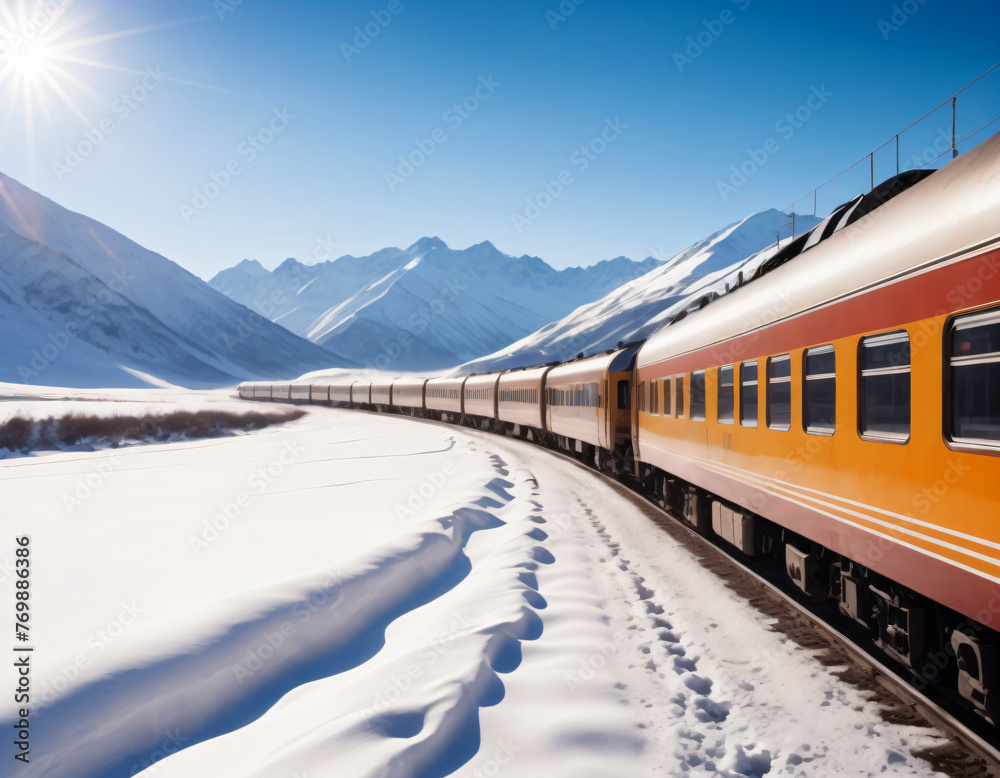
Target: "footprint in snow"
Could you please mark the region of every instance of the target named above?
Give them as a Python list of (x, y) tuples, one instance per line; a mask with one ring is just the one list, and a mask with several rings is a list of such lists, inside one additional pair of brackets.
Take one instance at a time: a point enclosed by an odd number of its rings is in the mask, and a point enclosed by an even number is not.
[(644, 586), (644, 578), (637, 576), (634, 579), (634, 585), (638, 594), (640, 601), (650, 600), (654, 594), (654, 592)]
[[(490, 457), (494, 470), (499, 474), (505, 476), (509, 476), (509, 471), (507, 468), (507, 464), (499, 455), (493, 455)], [(528, 479), (535, 482), (533, 483), (537, 489), (537, 480), (536, 482), (533, 477)]]
[(535, 546), (530, 553), (532, 558), (538, 562), (544, 564), (551, 564), (555, 562), (555, 557), (546, 549), (540, 546)]
[(704, 723), (720, 723), (728, 719), (731, 703), (725, 702), (716, 702), (707, 697), (700, 697), (695, 702), (695, 707), (698, 709), (694, 716)]
[(535, 572), (522, 572), (518, 574), (518, 579), (524, 584), (537, 591), (539, 590), (539, 586)]
[(493, 478), (486, 486), (487, 489), (495, 494), (506, 503), (512, 502), (515, 498), (508, 490), (513, 488), (514, 484), (507, 480), (500, 478)]
[(713, 684), (712, 680), (694, 674), (690, 674), (687, 678), (684, 679), (684, 684), (690, 689), (698, 694), (705, 696), (710, 695)]

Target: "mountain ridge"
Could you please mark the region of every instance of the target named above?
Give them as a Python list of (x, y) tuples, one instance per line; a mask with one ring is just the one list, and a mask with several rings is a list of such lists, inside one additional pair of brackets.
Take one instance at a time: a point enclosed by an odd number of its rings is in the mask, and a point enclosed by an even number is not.
[[(728, 225), (686, 248), (647, 274), (617, 288), (601, 299), (579, 307), (563, 318), (552, 322), (506, 348), (459, 366), (452, 371), (452, 375), (511, 369), (554, 361), (568, 361), (581, 353), (588, 355), (616, 347), (618, 343), (644, 339), (677, 316), (684, 315), (711, 300), (734, 289), (760, 265), (787, 243), (791, 236), (791, 217), (776, 209), (768, 209)], [(821, 219), (796, 215), (796, 232), (800, 233), (820, 223)]]
[(93, 219), (67, 209), (0, 172), (0, 331), (7, 344), (0, 365), (0, 380), (19, 382), (135, 386), (177, 383), (193, 387), (222, 386), (246, 378), (279, 374), (291, 375), (320, 367), (354, 364), (298, 338), (214, 290), (188, 270)]
[(370, 367), (410, 370), (444, 369), (506, 345), (661, 264), (652, 257), (636, 262), (621, 256), (589, 266), (556, 270), (539, 257), (524, 254), (517, 257), (500, 252), (489, 239), (462, 249), (453, 249), (437, 236), (423, 236), (405, 249), (387, 247), (363, 258), (349, 255), (310, 265), (288, 257), (266, 277), (255, 260), (244, 260), (212, 277), (210, 285), (300, 335)]

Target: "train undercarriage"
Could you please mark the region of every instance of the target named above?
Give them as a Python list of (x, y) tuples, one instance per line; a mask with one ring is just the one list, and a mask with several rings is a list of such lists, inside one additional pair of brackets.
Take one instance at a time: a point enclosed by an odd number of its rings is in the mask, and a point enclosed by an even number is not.
[[(966, 617), (857, 563), (742, 507), (730, 503), (657, 468), (644, 465), (638, 489), (664, 509), (685, 520), (696, 532), (721, 542), (754, 569), (799, 590), (801, 598), (825, 606), (851, 624), (854, 635), (865, 639), (911, 675), (914, 688), (938, 687), (963, 700), (963, 704), (995, 726), (1000, 722), (1000, 634), (982, 623)], [(987, 622), (1000, 614), (1000, 589), (982, 619)]]

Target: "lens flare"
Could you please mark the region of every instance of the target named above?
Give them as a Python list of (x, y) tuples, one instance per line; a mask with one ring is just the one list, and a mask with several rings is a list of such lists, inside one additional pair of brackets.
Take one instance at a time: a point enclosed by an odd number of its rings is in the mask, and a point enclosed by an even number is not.
[(49, 59), (50, 49), (42, 42), (29, 42), (9, 52), (9, 64), (14, 75), (26, 79), (34, 80), (40, 77), (50, 63)]

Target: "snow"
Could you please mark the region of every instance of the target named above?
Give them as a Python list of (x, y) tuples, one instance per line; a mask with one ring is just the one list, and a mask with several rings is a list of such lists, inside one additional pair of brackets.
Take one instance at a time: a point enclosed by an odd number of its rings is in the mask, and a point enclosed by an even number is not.
[[(932, 775), (912, 752), (938, 742), (934, 732), (884, 722), (876, 704), (773, 627), (772, 620), (705, 567), (693, 552), (653, 525), (627, 498), (579, 467), (528, 444), (453, 427), (361, 412), (314, 407), (299, 421), (240, 436), (89, 452), (48, 452), (5, 460), (0, 474), (3, 537), (31, 534), (33, 682), (31, 776), (281, 776), (517, 776), (763, 775)], [(227, 406), (237, 402), (229, 392), (184, 395), (171, 390), (87, 392), (79, 406)], [(67, 393), (12, 388), (3, 413), (38, 416), (74, 401)], [(9, 582), (11, 547), (3, 544), (0, 577)], [(0, 721), (15, 719), (10, 696), (4, 695)], [(11, 630), (10, 609), (4, 609), (0, 629)]]
[(349, 256), (308, 266), (289, 258), (270, 274), (257, 262), (246, 260), (218, 274), (210, 283), (216, 289), (271, 318), (293, 332), (362, 364), (400, 370), (438, 370), (489, 353), (533, 332), (584, 303), (590, 302), (662, 264), (651, 257), (636, 263), (622, 256), (584, 268), (553, 269), (539, 258), (507, 256), (487, 241), (462, 250), (453, 250), (438, 238), (422, 238), (407, 249), (387, 248), (366, 257)]
[(141, 246), (95, 220), (67, 210), (0, 173), (0, 339), (6, 344), (0, 357), (0, 380), (56, 385), (141, 387), (168, 384), (202, 388), (224, 386), (241, 379), (279, 374), (296, 375), (319, 367), (354, 364), (295, 336), (226, 297), (170, 260)]

